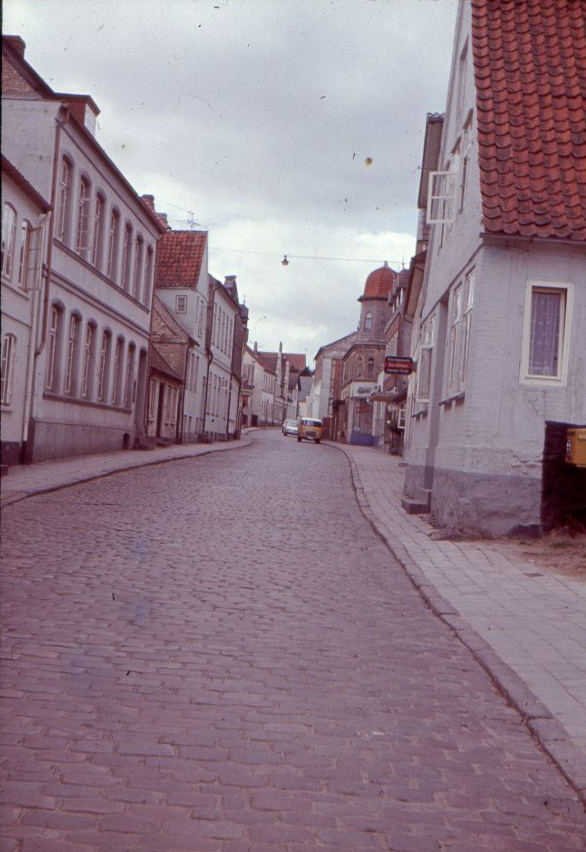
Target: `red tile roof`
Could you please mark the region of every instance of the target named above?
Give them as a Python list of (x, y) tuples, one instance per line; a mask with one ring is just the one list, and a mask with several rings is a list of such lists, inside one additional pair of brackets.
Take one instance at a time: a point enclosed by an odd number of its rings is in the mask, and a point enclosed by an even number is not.
[(584, 0), (472, 0), (472, 34), (476, 87), (480, 177), (485, 231), (531, 237), (553, 237), (579, 241), (586, 239), (586, 5)]
[(363, 294), (359, 300), (368, 299), (386, 299), (393, 286), (396, 273), (386, 263), (382, 266), (369, 274), (366, 280)]
[(157, 254), (157, 268), (156, 285), (162, 287), (188, 287), (195, 288), (199, 278), (208, 235), (207, 231), (166, 231), (158, 243)]

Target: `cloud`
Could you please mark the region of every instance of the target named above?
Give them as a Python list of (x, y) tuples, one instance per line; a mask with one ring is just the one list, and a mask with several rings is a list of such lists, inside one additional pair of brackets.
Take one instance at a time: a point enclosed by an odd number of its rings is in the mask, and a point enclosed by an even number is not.
[[(445, 101), (457, 0), (286, 0), (26, 0), (4, 0), (4, 31), (20, 34), (27, 43), (27, 59), (57, 91), (89, 92), (101, 108), (98, 139), (139, 193), (154, 193), (159, 209), (168, 211), (173, 227), (186, 228), (192, 210), (197, 224), (210, 230), (210, 268), (214, 274), (237, 273), (251, 309), (251, 327), (271, 350), (282, 340), (285, 348), (311, 349), (352, 330), (358, 318), (356, 299), (373, 264), (296, 259), (286, 269), (279, 264), (283, 254), (410, 260), (417, 218), (416, 204), (426, 111), (442, 111)], [(229, 253), (214, 246), (241, 250)]]

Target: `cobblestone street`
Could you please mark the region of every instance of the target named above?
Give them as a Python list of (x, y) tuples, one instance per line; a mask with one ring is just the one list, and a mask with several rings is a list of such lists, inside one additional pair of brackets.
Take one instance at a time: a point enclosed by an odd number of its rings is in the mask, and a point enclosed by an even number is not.
[(297, 442), (276, 432), (256, 433), (251, 447), (126, 472), (29, 499), (3, 511), (2, 633), (2, 852), (307, 852), (320, 849), (404, 852), (584, 852), (586, 819), (581, 803), (477, 662), (449, 629), (428, 610), (398, 564), (358, 510), (346, 457), (329, 447)]

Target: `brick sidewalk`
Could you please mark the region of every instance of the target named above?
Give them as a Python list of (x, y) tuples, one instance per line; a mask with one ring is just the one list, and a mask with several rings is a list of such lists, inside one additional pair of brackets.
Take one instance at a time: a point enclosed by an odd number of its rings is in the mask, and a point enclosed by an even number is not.
[(453, 628), (524, 716), (535, 735), (574, 786), (586, 797), (586, 583), (559, 574), (535, 572), (535, 566), (521, 561), (504, 542), (460, 541), (435, 540), (430, 537), (434, 529), (422, 516), (406, 514), (401, 506), (404, 471), (398, 458), (373, 448), (330, 444), (345, 453), (349, 460), (359, 503), (364, 513), (398, 559), (434, 611)]
[(178, 444), (147, 450), (123, 450), (100, 454), (89, 454), (10, 468), (7, 474), (1, 481), (0, 506), (9, 505), (34, 494), (44, 493), (125, 470), (163, 463), (169, 461), (235, 449), (250, 445), (251, 441), (243, 430), (244, 437), (239, 440), (222, 443), (208, 444)]

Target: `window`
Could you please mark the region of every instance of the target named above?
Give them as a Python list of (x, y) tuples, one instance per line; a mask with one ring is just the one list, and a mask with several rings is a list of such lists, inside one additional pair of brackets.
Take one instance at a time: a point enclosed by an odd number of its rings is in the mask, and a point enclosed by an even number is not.
[(428, 203), (426, 220), (427, 224), (446, 224), (451, 222), (454, 217), (454, 207), (455, 187), (456, 173), (452, 170), (442, 171), (431, 172), (429, 176)]
[(90, 386), (91, 366), (93, 361), (95, 340), (95, 326), (89, 323), (86, 327), (86, 333), (84, 342), (82, 370), (81, 397), (86, 399), (89, 398), (91, 390)]
[(128, 350), (127, 363), (126, 378), (125, 391), (124, 404), (126, 408), (130, 408), (134, 400), (133, 386), (134, 382), (134, 371), (135, 349), (134, 344), (130, 344)]
[(52, 306), (51, 311), (47, 347), (47, 362), (46, 383), (45, 385), (47, 390), (54, 391), (57, 389), (58, 375), (58, 361), (61, 327), (61, 323), (62, 311), (56, 306)]
[(119, 223), (120, 220), (118, 212), (112, 209), (110, 218), (108, 252), (107, 274), (110, 278), (114, 279), (116, 275), (116, 269), (118, 257)]
[(452, 291), (450, 303), (450, 328), (448, 344), (448, 393), (452, 393), (458, 390), (458, 354), (460, 338), (462, 309), (462, 285), (460, 284)]
[(132, 234), (132, 227), (128, 223), (124, 230), (123, 252), (122, 259), (122, 285), (125, 291), (130, 291), (130, 280), (131, 258)]
[(372, 312), (368, 312), (365, 314), (364, 321), (364, 325), (363, 327), (364, 331), (369, 331), (372, 329), (373, 317)]
[(28, 288), (28, 270), (31, 242), (32, 226), (27, 220), (23, 220), (20, 231), (21, 236), (20, 243), (19, 265), (18, 278), (18, 284), (25, 292)]
[(418, 366), (417, 397), (417, 402), (428, 402), (430, 395), (431, 376), (435, 329), (435, 313), (426, 320), (421, 329), (421, 338), (419, 362)]
[(88, 248), (89, 234), (90, 190), (89, 182), (83, 176), (79, 183), (78, 210), (76, 244), (76, 250), (82, 257), (86, 257)]
[(142, 237), (137, 235), (135, 242), (134, 273), (134, 279), (133, 294), (136, 299), (140, 299), (142, 276), (142, 264), (144, 244)]
[(118, 405), (120, 400), (120, 395), (121, 375), (123, 352), (124, 342), (122, 338), (117, 338), (114, 356), (113, 375), (111, 402), (114, 405)]
[(557, 384), (565, 382), (567, 374), (571, 305), (573, 292), (570, 285), (550, 285), (546, 283), (528, 284), (526, 299), (522, 365), (522, 378), (526, 381)]
[(12, 276), (14, 261), (16, 226), (16, 213), (13, 207), (6, 202), (3, 206), (1, 252), (2, 257), (1, 268), (2, 276), (8, 279)]
[(203, 332), (203, 323), (204, 307), (204, 303), (202, 299), (199, 299), (198, 327), (198, 336), (201, 337)]
[(187, 295), (176, 295), (175, 302), (175, 311), (178, 313), (185, 314), (187, 311)]
[(147, 250), (146, 257), (144, 284), (143, 303), (146, 305), (150, 305), (151, 293), (151, 283), (153, 268), (153, 249), (150, 245)]
[(70, 161), (66, 158), (62, 159), (61, 167), (59, 193), (59, 210), (57, 224), (57, 239), (65, 242), (69, 215), (69, 210), (71, 191), (71, 185), (72, 167)]
[(155, 379), (150, 379), (149, 386), (148, 413), (148, 421), (154, 421), (155, 417), (155, 410), (156, 392), (157, 384)]
[(375, 360), (373, 357), (369, 357), (367, 361), (367, 368), (366, 375), (367, 379), (374, 379), (375, 375)]
[(103, 241), (104, 218), (105, 206), (105, 199), (101, 194), (97, 194), (95, 203), (93, 236), (92, 257), (91, 259), (94, 266), (100, 268), (102, 263)]
[(465, 386), (467, 373), (468, 355), (470, 340), (471, 313), (474, 300), (474, 271), (470, 271), (465, 278), (463, 311), (464, 311), (462, 323), (460, 352), (459, 367), (459, 382), (461, 391)]
[(1, 367), (1, 394), (0, 398), (3, 405), (10, 405), (12, 392), (16, 353), (16, 337), (10, 333), (3, 336), (2, 344)]
[(98, 401), (103, 402), (107, 401), (108, 379), (108, 374), (110, 361), (111, 339), (111, 333), (105, 330), (102, 335), (98, 376)]
[(75, 394), (76, 389), (75, 384), (75, 371), (77, 363), (77, 351), (79, 335), (80, 321), (78, 315), (72, 314), (70, 318), (67, 346), (66, 371), (65, 376), (65, 393), (71, 395)]

